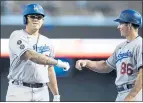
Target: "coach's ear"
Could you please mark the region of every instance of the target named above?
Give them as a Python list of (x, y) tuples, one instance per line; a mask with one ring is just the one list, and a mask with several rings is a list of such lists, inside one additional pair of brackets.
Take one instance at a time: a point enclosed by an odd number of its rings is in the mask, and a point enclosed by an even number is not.
[(133, 27), (133, 26), (130, 22), (129, 26), (130, 24), (130, 29), (134, 28)]
[(128, 23), (128, 26), (131, 31), (132, 28), (132, 24), (130, 23)]

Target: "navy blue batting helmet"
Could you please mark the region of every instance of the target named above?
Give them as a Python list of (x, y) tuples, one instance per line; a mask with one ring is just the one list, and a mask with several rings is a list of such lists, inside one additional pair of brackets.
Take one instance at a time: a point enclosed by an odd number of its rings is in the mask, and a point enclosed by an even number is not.
[(142, 24), (142, 18), (141, 14), (134, 10), (129, 9), (122, 11), (120, 14), (119, 18), (113, 21), (120, 22), (125, 22), (135, 24), (139, 26), (143, 25)]
[(32, 14), (39, 14), (45, 16), (44, 11), (44, 10), (41, 5), (37, 4), (30, 4), (26, 6), (23, 13), (24, 20), (24, 24), (27, 24), (26, 16)]

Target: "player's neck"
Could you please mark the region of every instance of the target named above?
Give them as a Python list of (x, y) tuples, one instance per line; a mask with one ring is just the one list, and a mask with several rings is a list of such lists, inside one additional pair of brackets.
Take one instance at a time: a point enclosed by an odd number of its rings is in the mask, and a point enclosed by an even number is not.
[(138, 34), (137, 32), (133, 32), (129, 34), (130, 35), (125, 38), (129, 41), (133, 41), (131, 40), (137, 39), (135, 38), (139, 35)]
[(39, 35), (39, 30), (32, 30), (28, 28), (26, 28), (25, 31), (30, 35), (34, 35), (35, 36)]

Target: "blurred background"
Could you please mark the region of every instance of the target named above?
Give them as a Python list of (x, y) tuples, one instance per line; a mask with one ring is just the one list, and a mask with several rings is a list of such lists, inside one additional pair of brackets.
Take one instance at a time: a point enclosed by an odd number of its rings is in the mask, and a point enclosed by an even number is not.
[[(59, 68), (55, 66), (55, 69), (58, 81), (60, 94), (61, 94), (61, 101), (114, 101), (116, 97), (117, 93), (116, 88), (114, 81), (116, 77), (116, 72), (114, 71), (108, 74), (101, 74), (93, 72), (85, 68), (83, 71), (79, 71), (74, 68), (76, 60), (80, 59), (101, 60), (106, 60), (113, 52), (116, 46), (125, 39), (120, 36), (120, 32), (117, 29), (117, 23), (112, 21), (117, 18), (122, 10), (127, 9), (133, 9), (137, 11), (142, 14), (142, 1), (81, 1), (77, 1), (1, 1), (1, 69), (0, 67), (1, 75), (1, 101), (5, 101), (5, 97), (7, 89), (8, 83), (7, 77), (9, 69), (9, 58), (8, 43), (9, 37), (12, 31), (26, 28), (23, 24), (23, 16), (22, 14), (24, 6), (31, 3), (37, 3), (43, 6), (46, 15), (44, 24), (40, 31), (44, 35), (50, 38), (53, 42), (56, 52), (56, 59), (61, 59), (70, 63), (71, 67), (68, 72), (63, 71)], [(142, 26), (139, 30), (139, 35), (142, 36)], [(50, 97), (52, 98), (51, 92)]]

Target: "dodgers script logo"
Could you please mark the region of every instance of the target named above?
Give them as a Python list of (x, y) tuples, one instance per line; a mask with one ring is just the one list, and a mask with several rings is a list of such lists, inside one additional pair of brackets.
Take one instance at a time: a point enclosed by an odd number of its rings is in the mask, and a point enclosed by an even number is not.
[[(49, 51), (50, 51), (50, 47), (45, 45), (46, 46), (38, 46), (37, 48), (37, 52), (42, 54), (43, 53)], [(36, 45), (35, 46), (34, 44), (33, 49), (36, 50)]]
[(133, 57), (133, 56), (132, 52), (128, 50), (127, 52), (120, 52), (116, 57), (116, 64), (119, 60), (120, 61), (125, 58)]

